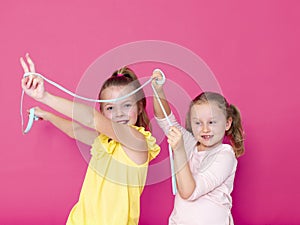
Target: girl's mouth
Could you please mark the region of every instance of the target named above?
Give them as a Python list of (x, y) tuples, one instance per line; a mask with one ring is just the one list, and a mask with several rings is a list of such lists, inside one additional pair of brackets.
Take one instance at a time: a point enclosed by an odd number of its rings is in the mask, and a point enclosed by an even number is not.
[(120, 120), (115, 122), (122, 124), (126, 124), (130, 121), (128, 120)]
[(212, 135), (201, 135), (201, 138), (205, 140), (209, 140), (214, 136)]

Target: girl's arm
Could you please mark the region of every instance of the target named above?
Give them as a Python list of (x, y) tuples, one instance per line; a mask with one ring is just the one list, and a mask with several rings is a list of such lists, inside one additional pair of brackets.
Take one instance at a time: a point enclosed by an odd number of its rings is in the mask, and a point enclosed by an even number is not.
[(194, 174), (194, 178), (196, 183), (195, 185), (195, 189), (191, 195), (187, 200), (193, 201), (204, 195), (205, 195), (221, 185), (231, 176), (231, 179), (233, 179), (236, 170), (237, 162), (234, 152), (230, 146), (226, 146), (214, 156), (212, 156), (213, 160), (208, 167), (207, 167), (202, 171), (196, 174)]
[(85, 128), (78, 124), (73, 121), (65, 119), (50, 112), (43, 110), (38, 107), (35, 107), (35, 115), (39, 117), (39, 118), (43, 120), (48, 121), (51, 123), (60, 130), (66, 134), (70, 137), (79, 141), (86, 144), (91, 146), (93, 144), (94, 140), (98, 135), (97, 132)]
[[(162, 76), (160, 72), (158, 71), (154, 71), (152, 77), (153, 78), (152, 84), (154, 87), (163, 106), (165, 110), (167, 115), (170, 115), (171, 111), (169, 104), (167, 100), (163, 89), (163, 85), (161, 85), (157, 84), (156, 80), (162, 80)], [(159, 119), (165, 118), (165, 117), (160, 105), (159, 104), (156, 96), (154, 96), (153, 103), (155, 116)]]
[[(173, 150), (174, 162), (175, 169), (176, 175), (177, 187), (179, 195), (184, 199), (187, 199), (193, 192), (195, 188), (195, 181), (193, 177), (188, 163), (188, 159), (185, 150), (183, 137), (181, 131), (179, 130), (180, 126), (174, 118), (175, 121), (172, 121), (172, 123), (177, 126), (171, 126), (167, 134), (168, 142), (171, 146)], [(171, 114), (171, 110), (163, 89), (163, 86), (156, 83), (156, 80), (161, 80), (162, 76), (160, 72), (155, 71), (152, 76), (154, 79), (152, 83), (165, 110), (168, 117)], [(154, 110), (155, 116), (159, 119), (165, 118), (165, 116), (158, 101), (156, 96), (154, 96), (153, 105), (154, 103)], [(193, 147), (195, 140), (188, 135), (186, 136), (189, 140), (188, 145), (192, 144)], [(166, 132), (168, 131), (163, 128)]]
[[(140, 132), (133, 128), (127, 125), (115, 123), (105, 117), (99, 112), (92, 107), (87, 105), (75, 102), (56, 96), (55, 96), (50, 93), (45, 91), (44, 86), (44, 82), (42, 78), (34, 75), (30, 75), (22, 79), (22, 87), (26, 94), (38, 101), (43, 103), (49, 106), (60, 113), (68, 117), (73, 119), (87, 127), (94, 129), (100, 133), (103, 133), (109, 137), (121, 143), (125, 146), (133, 151), (142, 151), (147, 152), (147, 144), (144, 137)], [(24, 72), (35, 72), (35, 68), (33, 63), (28, 54), (27, 53), (26, 58), (29, 68), (23, 58), (20, 59)], [(73, 106), (75, 110), (73, 114)]]
[(174, 154), (174, 163), (175, 167), (178, 192), (182, 198), (187, 200), (192, 201), (210, 192), (220, 185), (225, 182), (228, 177), (235, 173), (237, 162), (233, 151), (231, 147), (223, 147), (227, 148), (220, 152), (216, 153), (215, 157), (210, 165), (205, 170), (200, 173), (193, 175), (190, 168), (187, 158), (185, 149), (185, 145), (183, 141), (183, 137), (181, 131), (175, 127), (171, 127), (171, 128), (167, 136), (168, 138), (168, 142), (171, 146), (173, 150)]
[(184, 145), (183, 137), (181, 131), (176, 127), (172, 126), (170, 129), (169, 133), (167, 134), (168, 140), (168, 142), (171, 146), (173, 150), (174, 159), (174, 163), (176, 174), (177, 187), (179, 195), (184, 199), (188, 199), (192, 194), (195, 190), (196, 184), (195, 180), (190, 169)]

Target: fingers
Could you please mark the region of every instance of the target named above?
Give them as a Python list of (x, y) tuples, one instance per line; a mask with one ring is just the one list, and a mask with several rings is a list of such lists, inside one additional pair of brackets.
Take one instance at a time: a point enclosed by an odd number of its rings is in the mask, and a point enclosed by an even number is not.
[(21, 65), (24, 71), (24, 73), (28, 73), (29, 71), (28, 67), (24, 59), (23, 58), (22, 56), (20, 59), (20, 61)]
[[(44, 119), (45, 114), (44, 116), (45, 113), (46, 112), (37, 106), (35, 107), (34, 108), (34, 114), (38, 119), (39, 120), (44, 120)], [(27, 110), (28, 117), (30, 114), (30, 110)]]
[(169, 131), (167, 135), (168, 140), (167, 141), (171, 146), (174, 150), (175, 149), (181, 144), (178, 143), (181, 143), (182, 135), (181, 131), (177, 128), (173, 126), (171, 126)]
[(158, 84), (158, 81), (162, 81), (163, 79), (162, 75), (158, 70), (154, 70), (152, 76), (151, 75), (152, 81), (152, 82), (157, 88)]
[[(29, 76), (28, 76), (22, 79), (22, 87), (25, 88), (29, 89), (31, 86), (33, 80), (33, 76), (31, 75)], [(23, 57), (20, 57), (20, 62), (23, 69), (24, 73), (26, 73), (30, 72), (31, 69), (29, 70), (28, 66)], [(28, 61), (27, 55), (29, 54), (26, 54), (26, 58)]]
[(157, 80), (162, 80), (162, 74), (158, 71), (155, 70), (152, 75), (152, 77), (151, 75), (152, 79)]
[(168, 135), (173, 136), (171, 137), (181, 136), (181, 132), (177, 127), (171, 126), (169, 130)]
[(35, 99), (36, 100), (41, 100), (44, 96), (45, 91), (43, 77), (42, 79), (41, 75), (35, 73), (35, 66), (33, 62), (28, 53), (27, 52), (25, 59), (22, 57), (20, 58), (20, 62), (23, 69), (25, 73), (29, 73), (21, 80), (21, 85), (24, 92), (29, 96)]
[(37, 76), (33, 76), (32, 86), (34, 89), (38, 87), (39, 85), (43, 85), (43, 79), (41, 77)]
[(153, 75), (153, 77), (162, 78), (162, 76), (161, 72), (160, 72), (157, 70), (153, 71), (152, 77)]
[[(22, 79), (22, 87), (28, 89), (33, 88), (33, 89), (37, 88), (39, 84), (43, 84), (43, 80), (39, 77), (36, 76), (32, 74)], [(20, 62), (23, 69), (24, 73), (31, 73), (29, 72), (35, 73), (35, 66), (32, 60), (29, 55), (29, 53), (26, 53), (25, 57), (25, 61), (23, 57), (20, 57)]]
[(27, 62), (29, 66), (30, 70), (30, 72), (35, 72), (35, 68), (34, 64), (32, 60), (29, 56), (29, 53), (27, 53), (26, 56)]
[(28, 78), (29, 77), (24, 77), (21, 81), (21, 85), (23, 89), (27, 88), (26, 85)]
[(44, 119), (44, 115), (45, 111), (38, 107), (34, 107), (35, 111), (35, 116), (36, 116), (40, 119), (38, 120), (43, 120)]
[(20, 57), (20, 62), (22, 67), (24, 71), (24, 73), (33, 72), (34, 74), (35, 70), (35, 66), (32, 60), (29, 55), (29, 53), (26, 53), (25, 58), (26, 58), (26, 62), (23, 57)]
[(31, 88), (34, 81), (34, 77), (35, 76), (31, 75), (25, 78), (22, 79), (25, 79), (25, 86), (28, 90), (29, 89)]
[(43, 79), (37, 76), (33, 75), (28, 75), (30, 76), (24, 77), (21, 81), (21, 85), (23, 89), (33, 89), (33, 90), (38, 88), (38, 86), (43, 85)]

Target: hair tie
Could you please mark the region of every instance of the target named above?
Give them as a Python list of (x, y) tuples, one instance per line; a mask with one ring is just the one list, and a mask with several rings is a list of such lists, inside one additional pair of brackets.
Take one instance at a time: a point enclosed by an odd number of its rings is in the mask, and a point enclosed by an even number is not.
[(124, 75), (119, 73), (118, 72), (117, 77), (120, 77)]

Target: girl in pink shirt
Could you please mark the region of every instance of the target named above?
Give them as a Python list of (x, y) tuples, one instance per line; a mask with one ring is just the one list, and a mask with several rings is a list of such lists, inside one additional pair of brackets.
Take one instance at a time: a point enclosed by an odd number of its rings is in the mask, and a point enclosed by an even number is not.
[[(166, 100), (162, 85), (153, 82), (168, 116), (174, 126), (169, 125), (156, 99), (154, 99), (154, 105), (155, 115), (160, 126), (164, 131), (173, 150), (175, 170), (176, 174), (177, 192), (175, 199), (174, 207), (169, 219), (169, 225), (177, 224), (192, 225), (224, 225), (233, 224), (233, 220), (231, 214), (232, 200), (231, 196), (237, 164), (237, 158), (244, 153), (244, 136), (239, 110), (234, 106), (228, 103), (224, 97), (217, 93), (209, 92), (205, 92), (199, 95), (191, 102), (186, 119), (186, 128), (183, 128), (176, 120), (170, 109), (168, 102)], [(161, 73), (155, 72), (152, 76), (157, 79), (161, 79)], [(230, 144), (223, 144), (224, 137), (229, 138)]]

